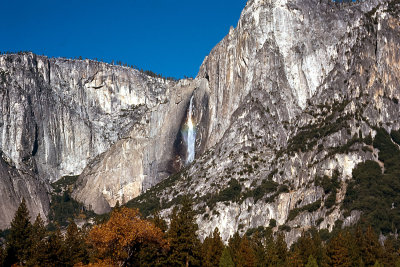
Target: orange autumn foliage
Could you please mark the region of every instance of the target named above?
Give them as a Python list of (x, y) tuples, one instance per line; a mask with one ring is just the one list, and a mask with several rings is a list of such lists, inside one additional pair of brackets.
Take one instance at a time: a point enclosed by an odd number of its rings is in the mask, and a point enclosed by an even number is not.
[(75, 264), (74, 267), (117, 267), (118, 265), (113, 262), (109, 259), (105, 259), (107, 260), (99, 260), (94, 263), (90, 263), (86, 265), (82, 263)]
[(169, 247), (168, 241), (164, 237), (163, 232), (151, 222), (141, 219), (138, 210), (122, 207), (117, 211), (113, 212), (108, 222), (94, 227), (90, 232), (88, 237), (88, 241), (97, 251), (97, 258), (101, 261), (109, 261), (116, 265), (121, 266), (129, 265), (134, 262), (140, 249), (147, 244), (152, 244), (158, 246), (163, 249), (168, 249)]

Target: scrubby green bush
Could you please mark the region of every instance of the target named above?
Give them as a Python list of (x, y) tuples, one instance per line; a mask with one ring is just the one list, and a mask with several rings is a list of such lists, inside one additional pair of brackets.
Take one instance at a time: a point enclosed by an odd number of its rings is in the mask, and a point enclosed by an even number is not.
[(373, 141), (371, 134), (368, 135), (368, 136), (364, 138), (364, 143), (368, 145), (372, 145)]
[(398, 154), (399, 150), (395, 144), (392, 141), (390, 136), (385, 129), (381, 128), (377, 129), (377, 133), (375, 137), (373, 142), (373, 146), (378, 149), (379, 149), (379, 159), (383, 162), (385, 162), (391, 159)]
[(277, 228), (281, 231), (283, 231), (290, 232), (291, 231), (291, 227), (285, 224), (286, 225), (282, 225)]
[(321, 205), (321, 200), (319, 200), (312, 203), (306, 205), (300, 208), (295, 208), (291, 210), (290, 210), (287, 221), (290, 221), (296, 218), (299, 213), (304, 211), (313, 212), (319, 209)]
[(278, 183), (275, 182), (270, 180), (263, 180), (261, 184), (261, 185), (255, 188), (253, 192), (254, 202), (256, 202), (264, 196), (265, 194), (270, 193), (276, 191), (278, 187)]
[(332, 175), (332, 179), (327, 176), (319, 177), (317, 178), (315, 183), (317, 186), (321, 186), (324, 190), (324, 194), (329, 194), (324, 203), (325, 207), (329, 209), (330, 208), (334, 205), (335, 205), (337, 192), (340, 186), (339, 177), (339, 173), (336, 169)]
[(321, 204), (321, 200), (317, 200), (319, 201), (316, 201), (307, 205), (303, 206), (301, 209), (304, 211), (312, 212), (316, 211), (320, 208)]
[(235, 179), (231, 179), (228, 184), (228, 187), (220, 191), (217, 198), (217, 202), (226, 201), (237, 201), (240, 196), (241, 190), (242, 189), (240, 183)]
[(335, 205), (336, 201), (336, 196), (337, 194), (335, 190), (334, 192), (333, 192), (329, 195), (325, 201), (325, 207), (329, 209), (330, 208)]
[(390, 134), (390, 135), (393, 140), (394, 141), (398, 144), (400, 145), (400, 131), (392, 130)]
[(66, 226), (69, 224), (68, 220), (78, 217), (81, 213), (87, 216), (94, 216), (94, 213), (86, 210), (82, 203), (76, 201), (70, 197), (70, 193), (68, 191), (64, 191), (62, 195), (52, 195), (49, 215), (49, 219), (53, 222), (57, 222), (61, 226)]
[[(292, 153), (299, 150), (304, 152), (312, 150), (316, 146), (318, 141), (322, 138), (330, 135), (344, 128), (349, 127), (347, 122), (352, 116), (349, 114), (342, 116), (342, 112), (349, 102), (350, 101), (346, 100), (341, 103), (334, 103), (330, 108), (333, 112), (322, 121), (314, 124), (310, 124), (303, 127), (300, 130), (294, 137), (289, 140), (287, 151), (288, 153)], [(279, 155), (284, 153), (282, 151)]]
[(396, 144), (393, 143), (392, 137), (395, 138), (396, 134), (389, 135), (384, 129), (377, 129), (377, 133), (373, 141), (374, 148), (379, 149), (379, 158), (384, 164), (384, 174), (378, 162), (372, 161), (368, 161), (358, 164), (352, 173), (353, 179), (349, 182), (343, 204), (343, 209), (348, 213), (354, 210), (362, 211), (361, 223), (370, 224), (374, 227), (376, 231), (386, 234), (400, 228), (400, 152)]

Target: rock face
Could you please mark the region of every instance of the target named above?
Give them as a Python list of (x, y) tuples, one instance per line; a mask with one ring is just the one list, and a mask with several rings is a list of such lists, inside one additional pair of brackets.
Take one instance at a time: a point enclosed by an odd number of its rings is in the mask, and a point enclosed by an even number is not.
[(97, 213), (103, 213), (109, 211), (117, 202), (124, 203), (139, 195), (144, 191), (179, 169), (185, 160), (184, 153), (178, 150), (178, 146), (175, 142), (179, 139), (181, 124), (185, 117), (189, 99), (194, 89), (194, 85), (187, 81), (181, 81), (173, 87), (167, 89), (166, 96), (161, 103), (155, 103), (144, 115), (141, 122), (135, 125), (127, 136), (117, 142), (106, 152), (98, 157), (85, 169), (77, 183), (73, 196), (87, 205)]
[[(218, 227), (225, 241), (238, 229), (243, 233), (248, 229), (260, 226), (267, 227), (273, 218), (277, 223), (275, 229), (284, 224), (291, 229), (285, 236), (290, 244), (305, 230), (311, 227), (332, 229), (338, 219), (348, 224), (357, 220), (358, 212), (345, 217), (340, 209), (346, 190), (347, 182), (352, 176), (352, 170), (357, 164), (366, 160), (377, 160), (378, 151), (364, 142), (364, 138), (369, 135), (374, 136), (376, 127), (382, 127), (389, 131), (400, 127), (398, 100), (400, 96), (399, 39), (400, 26), (398, 1), (366, 1), (349, 4), (336, 4), (330, 1), (294, 0), (271, 1), (265, 0), (250, 0), (243, 11), (236, 29), (232, 28), (227, 36), (215, 47), (204, 61), (196, 80), (205, 83), (205, 87), (200, 94), (195, 91), (198, 128), (201, 133), (196, 141), (198, 159), (182, 172), (168, 179), (168, 187), (158, 186), (136, 201), (147, 203), (152, 199), (160, 199), (158, 208), (164, 209), (163, 213), (167, 215), (180, 195), (189, 194), (193, 196), (198, 213), (199, 235), (204, 237)], [(337, 176), (341, 182), (332, 208), (324, 204), (328, 196), (318, 183), (318, 176)], [(241, 193), (236, 196), (233, 186), (235, 180), (240, 184)]]
[(46, 183), (42, 181), (33, 173), (29, 171), (18, 170), (8, 162), (7, 162), (0, 156), (0, 204), (0, 212), (1, 216), (0, 221), (0, 229), (6, 229), (10, 224), (19, 205), (21, 200), (25, 198), (28, 209), (31, 211), (31, 219), (35, 219), (38, 214), (40, 214), (42, 218), (46, 218), (49, 207), (48, 188)]
[[(356, 34), (365, 23), (369, 23), (364, 13), (378, 5), (377, 1), (370, 1), (350, 7), (336, 5), (329, 1), (302, 0), (298, 1), (280, 1), (250, 0), (243, 11), (236, 29), (231, 28), (229, 33), (211, 52), (202, 65), (198, 77), (207, 79), (210, 93), (209, 110), (209, 119), (210, 123), (206, 148), (212, 147), (220, 140), (232, 123), (233, 114), (245, 102), (247, 97), (257, 90), (262, 94), (266, 95), (262, 102), (263, 106), (270, 107), (271, 114), (275, 115), (278, 123), (284, 121), (291, 123), (297, 120), (297, 116), (308, 106), (307, 101), (317, 94), (322, 92), (327, 81), (334, 71), (339, 69), (343, 72), (349, 71), (348, 59), (354, 57), (349, 51), (361, 37)], [(280, 142), (285, 142), (287, 138), (286, 129), (281, 129), (283, 133)], [(341, 89), (347, 92), (347, 87)]]
[[(193, 88), (192, 81), (173, 82), (147, 76), (136, 70), (87, 60), (50, 59), (29, 53), (0, 55), (0, 116), (0, 147), (4, 157), (21, 174), (18, 179), (23, 185), (17, 185), (16, 178), (10, 183), (10, 177), (18, 177), (14, 175), (1, 177), (1, 185), (7, 190), (16, 192), (11, 195), (2, 195), (1, 209), (5, 211), (6, 216), (0, 216), (0, 227), (7, 226), (23, 196), (28, 201), (31, 197), (38, 205), (28, 205), (32, 214), (47, 214), (49, 203), (48, 197), (43, 197), (43, 193), (49, 190), (49, 183), (68, 175), (81, 175), (80, 184), (75, 194), (76, 198), (100, 213), (107, 211), (117, 200), (127, 201), (174, 171), (173, 160), (179, 159), (175, 168), (179, 168), (180, 153), (172, 149)], [(88, 185), (87, 179), (93, 179)]]
[[(242, 233), (249, 229), (267, 225), (276, 220), (275, 230), (286, 224), (286, 239), (290, 243), (311, 226), (332, 229), (338, 219), (349, 225), (361, 216), (357, 211), (345, 215), (340, 208), (353, 167), (366, 160), (378, 160), (377, 151), (364, 140), (367, 136), (376, 134), (376, 127), (383, 127), (388, 131), (400, 128), (399, 112), (400, 86), (400, 16), (398, 0), (377, 0), (340, 4), (329, 1), (305, 0), (249, 0), (236, 27), (215, 47), (204, 61), (195, 80), (172, 82), (149, 77), (135, 70), (96, 62), (46, 58), (29, 54), (0, 56), (2, 119), (0, 145), (4, 158), (17, 168), (7, 177), (20, 177), (31, 191), (16, 189), (19, 193), (10, 197), (10, 203), (32, 194), (40, 196), (48, 183), (66, 175), (80, 175), (73, 196), (98, 213), (105, 213), (118, 201), (124, 203), (143, 193), (140, 199), (133, 200), (129, 204), (144, 202), (162, 210), (166, 216), (182, 194), (190, 194), (194, 198), (200, 237), (204, 237), (218, 227), (225, 241), (238, 229)], [(187, 166), (183, 165), (187, 156), (181, 133), (193, 95), (193, 116), (196, 126), (195, 162)], [(336, 197), (330, 205), (326, 204), (328, 197), (317, 178), (325, 175), (339, 179)], [(43, 208), (35, 210), (46, 213), (47, 199), (37, 197)], [(6, 179), (3, 188), (18, 188), (14, 185)]]

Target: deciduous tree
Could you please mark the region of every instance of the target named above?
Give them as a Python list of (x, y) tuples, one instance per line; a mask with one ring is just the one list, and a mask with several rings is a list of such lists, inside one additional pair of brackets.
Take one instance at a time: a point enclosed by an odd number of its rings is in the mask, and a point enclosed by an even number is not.
[(141, 219), (138, 211), (134, 209), (130, 209), (123, 207), (118, 211), (113, 212), (108, 222), (94, 227), (90, 232), (88, 238), (89, 242), (97, 249), (99, 259), (105, 261), (110, 261), (114, 264), (121, 266), (128, 266), (137, 262), (138, 253), (144, 244), (155, 244), (166, 249), (168, 248), (168, 242), (163, 237), (162, 231), (149, 221)]

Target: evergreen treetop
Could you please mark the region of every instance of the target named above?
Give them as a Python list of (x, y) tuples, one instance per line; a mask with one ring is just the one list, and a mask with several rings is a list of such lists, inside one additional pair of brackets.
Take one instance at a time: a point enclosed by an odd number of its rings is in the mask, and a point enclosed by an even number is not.
[(11, 223), (10, 234), (7, 241), (7, 263), (11, 264), (16, 263), (25, 264), (28, 258), (31, 245), (30, 239), (32, 230), (32, 225), (30, 219), (29, 212), (26, 205), (25, 199), (23, 199), (15, 214), (15, 215)]

